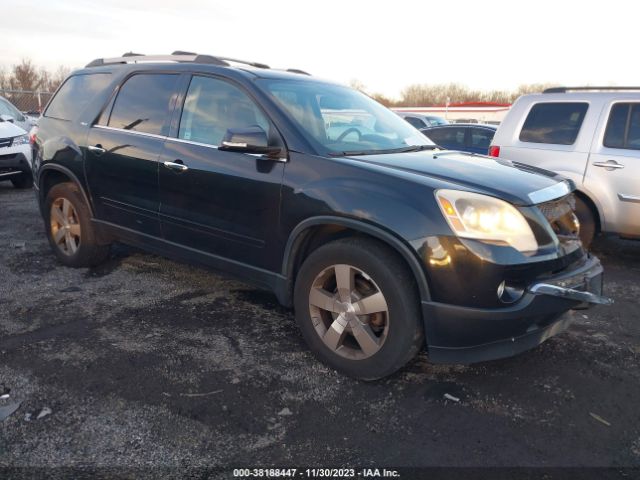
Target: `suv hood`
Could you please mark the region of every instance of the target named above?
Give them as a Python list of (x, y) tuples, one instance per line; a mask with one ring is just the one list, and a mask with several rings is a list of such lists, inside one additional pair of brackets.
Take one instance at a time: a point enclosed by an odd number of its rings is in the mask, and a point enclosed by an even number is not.
[[(576, 188), (571, 181), (552, 172), (503, 159), (450, 151), (423, 151), (416, 152), (345, 157), (348, 159), (367, 163), (373, 168), (379, 167), (393, 170), (396, 174), (404, 176), (409, 175), (415, 180), (428, 184), (434, 188), (456, 188), (485, 194), (500, 198), (516, 205), (532, 205), (564, 196)], [(450, 185), (442, 185), (443, 181)]]
[(18, 126), (11, 122), (5, 121), (0, 121), (0, 138), (5, 138), (14, 137), (26, 134), (27, 132)]

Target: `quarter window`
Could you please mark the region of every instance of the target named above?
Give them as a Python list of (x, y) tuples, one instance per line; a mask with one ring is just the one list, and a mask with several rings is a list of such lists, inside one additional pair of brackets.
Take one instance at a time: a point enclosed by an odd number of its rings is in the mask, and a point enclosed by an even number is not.
[(608, 148), (631, 149), (635, 150), (640, 149), (640, 104), (634, 103), (617, 103), (611, 109), (603, 143)]
[(538, 103), (532, 107), (521, 131), (519, 139), (524, 142), (566, 145), (570, 145), (574, 143), (579, 132), (588, 108), (588, 103)]
[(163, 135), (168, 135), (168, 121), (175, 99), (176, 86), (178, 75), (174, 74), (136, 74), (128, 79), (121, 88), (116, 99), (109, 119), (108, 126), (121, 129), (152, 134)]
[(85, 74), (72, 76), (67, 79), (52, 100), (44, 113), (44, 116), (68, 121), (77, 119), (80, 114), (96, 95), (109, 85), (111, 78), (110, 74), (106, 73), (97, 73), (95, 74)]
[(228, 129), (255, 126), (260, 126), (268, 135), (269, 131), (269, 123), (264, 115), (255, 104), (243, 91), (227, 82), (210, 77), (194, 76), (191, 81), (185, 101), (181, 118), (178, 138), (213, 145), (219, 145)]

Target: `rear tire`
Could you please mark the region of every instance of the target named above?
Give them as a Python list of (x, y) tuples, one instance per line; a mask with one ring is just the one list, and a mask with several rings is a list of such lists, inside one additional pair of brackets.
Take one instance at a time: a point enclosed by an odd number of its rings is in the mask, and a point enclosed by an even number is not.
[(414, 357), (424, 344), (424, 337), (419, 298), (413, 275), (401, 259), (395, 252), (378, 241), (359, 238), (349, 238), (329, 243), (315, 250), (303, 263), (298, 273), (295, 285), (294, 298), (296, 320), (307, 343), (318, 359), (333, 368), (349, 376), (363, 380), (375, 380), (394, 373)]
[(589, 249), (597, 231), (597, 225), (594, 211), (589, 204), (588, 204), (580, 197), (576, 196), (575, 200), (576, 202), (576, 206), (575, 213), (580, 223), (579, 236), (585, 250)]
[(91, 222), (91, 215), (78, 186), (70, 182), (55, 184), (48, 193), (45, 202), (44, 208), (45, 226), (50, 244), (59, 261), (68, 267), (89, 267), (101, 264), (109, 255), (109, 246), (99, 244), (95, 230)]
[(14, 176), (10, 179), (13, 185), (15, 189), (25, 189), (33, 187), (33, 178), (31, 172), (24, 172), (18, 176)]

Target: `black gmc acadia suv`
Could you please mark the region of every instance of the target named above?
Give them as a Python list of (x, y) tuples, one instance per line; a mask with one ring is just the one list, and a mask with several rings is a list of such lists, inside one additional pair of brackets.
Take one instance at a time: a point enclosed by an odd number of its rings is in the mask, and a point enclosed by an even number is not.
[(577, 236), (579, 225), (573, 213), (572, 183), (551, 173), (501, 159), (441, 150), (399, 116), (355, 90), (314, 78), (299, 70), (278, 71), (261, 64), (183, 52), (165, 56), (127, 55), (111, 59), (98, 59), (70, 75), (51, 100), (40, 121), (33, 148), (35, 188), (51, 246), (62, 264), (74, 267), (94, 266), (106, 258), (112, 241), (123, 242), (166, 255), (205, 264), (272, 290), (283, 305), (294, 308), (298, 325), (314, 354), (333, 368), (359, 379), (376, 379), (390, 374), (406, 364), (425, 343), (431, 361), (470, 363), (512, 355), (535, 346), (569, 326), (572, 308), (610, 301), (602, 295), (602, 269), (598, 260), (584, 251)]

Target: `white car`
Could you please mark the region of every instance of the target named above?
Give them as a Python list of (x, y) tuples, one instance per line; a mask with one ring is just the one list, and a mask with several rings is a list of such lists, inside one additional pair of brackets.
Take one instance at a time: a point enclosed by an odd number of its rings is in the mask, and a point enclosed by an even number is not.
[(37, 117), (30, 116), (24, 114), (19, 110), (10, 102), (4, 97), (0, 96), (0, 116), (7, 116), (12, 118), (14, 123), (21, 128), (28, 132), (33, 126), (37, 125)]
[(488, 155), (499, 157), (556, 172), (571, 179), (576, 185), (576, 214), (580, 223), (580, 237), (587, 247), (597, 232), (611, 232), (627, 238), (640, 238), (640, 87), (587, 87), (571, 88), (559, 87), (546, 90), (543, 94), (525, 95), (517, 99), (496, 132)]
[(29, 134), (24, 130), (12, 122), (8, 116), (0, 115), (0, 181), (5, 180), (10, 180), (16, 188), (27, 188), (31, 187), (33, 182), (31, 169), (32, 157), (31, 146), (29, 140)]

